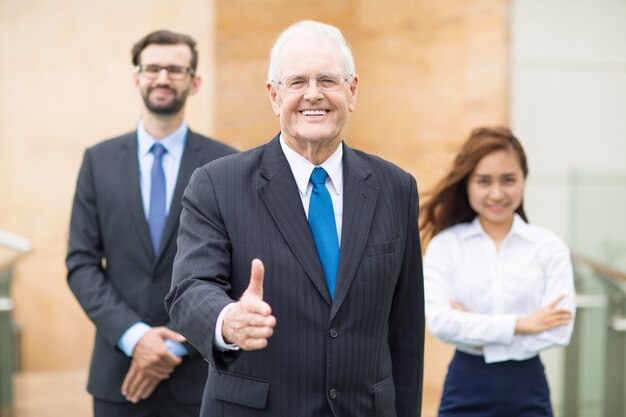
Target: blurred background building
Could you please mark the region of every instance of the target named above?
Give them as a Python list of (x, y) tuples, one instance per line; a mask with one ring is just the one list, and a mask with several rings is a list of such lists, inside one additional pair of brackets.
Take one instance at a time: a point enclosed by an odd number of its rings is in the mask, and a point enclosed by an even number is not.
[[(14, 246), (11, 238), (0, 252), (0, 362), (0, 412), (18, 417), (87, 416), (91, 401), (84, 389), (94, 329), (67, 288), (64, 265), (71, 201), (84, 148), (137, 126), (140, 101), (131, 81), (130, 47), (148, 31), (164, 28), (189, 34), (199, 42), (199, 73), (205, 81), (199, 93), (190, 99), (187, 119), (193, 129), (245, 150), (268, 141), (278, 130), (265, 87), (269, 49), (280, 31), (298, 19), (316, 19), (339, 26), (352, 45), (360, 80), (358, 103), (344, 136), (349, 145), (384, 157), (415, 175), (422, 195), (446, 172), (457, 149), (476, 125), (509, 125), (525, 146), (531, 166), (525, 204), (531, 221), (556, 231), (582, 259), (577, 265), (581, 303), (574, 346), (568, 350), (551, 350), (544, 355), (557, 416), (624, 416), (625, 331), (624, 288), (619, 282), (626, 270), (626, 51), (626, 0), (321, 0), (306, 3), (283, 0), (95, 0), (0, 0), (0, 230), (25, 238), (33, 251), (15, 261), (28, 246)], [(452, 348), (427, 335), (424, 416), (433, 417)], [(616, 391), (622, 403), (611, 403)], [(7, 385), (14, 366), (14, 384)]]

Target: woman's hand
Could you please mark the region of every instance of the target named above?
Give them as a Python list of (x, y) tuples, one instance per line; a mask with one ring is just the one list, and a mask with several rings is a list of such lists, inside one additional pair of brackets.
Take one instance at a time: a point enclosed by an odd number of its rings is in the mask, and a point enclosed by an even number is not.
[(557, 327), (569, 324), (572, 318), (572, 312), (565, 309), (556, 307), (558, 303), (562, 301), (565, 295), (561, 295), (544, 307), (525, 317), (516, 319), (515, 334), (536, 334)]
[(453, 300), (450, 300), (449, 302), (452, 309), (463, 312), (465, 312), (467, 311), (465, 307), (457, 301)]

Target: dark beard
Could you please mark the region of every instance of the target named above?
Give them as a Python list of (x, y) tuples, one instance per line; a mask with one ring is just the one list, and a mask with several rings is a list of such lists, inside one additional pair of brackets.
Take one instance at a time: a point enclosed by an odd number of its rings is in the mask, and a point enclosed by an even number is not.
[[(178, 95), (176, 90), (172, 88), (160, 86), (156, 86), (154, 87), (150, 87), (142, 97), (145, 105), (147, 109), (151, 112), (155, 114), (164, 115), (172, 115), (176, 114), (184, 107), (188, 94), (188, 90), (186, 89), (184, 90)], [(166, 88), (174, 93), (174, 99), (168, 103), (164, 105), (155, 105), (151, 103), (149, 98), (151, 91), (155, 88)]]

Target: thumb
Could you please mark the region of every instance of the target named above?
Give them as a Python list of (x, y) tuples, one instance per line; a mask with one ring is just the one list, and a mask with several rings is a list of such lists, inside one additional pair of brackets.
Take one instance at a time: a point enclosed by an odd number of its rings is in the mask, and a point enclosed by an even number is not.
[(157, 328), (159, 336), (160, 336), (164, 339), (169, 339), (176, 342), (182, 343), (186, 341), (186, 338), (182, 335), (166, 327), (162, 326), (162, 327)]
[(564, 299), (565, 295), (563, 294), (561, 295), (548, 304), (549, 309), (550, 308), (554, 308)]
[(262, 261), (258, 259), (253, 259), (251, 266), (251, 271), (250, 282), (247, 291), (258, 297), (262, 300), (263, 298), (264, 265)]

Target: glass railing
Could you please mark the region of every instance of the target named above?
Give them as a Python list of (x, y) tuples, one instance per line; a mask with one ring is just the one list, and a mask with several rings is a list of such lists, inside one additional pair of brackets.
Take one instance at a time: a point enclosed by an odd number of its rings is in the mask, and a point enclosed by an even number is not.
[(578, 173), (571, 176), (571, 234), (570, 245), (572, 250), (577, 292), (577, 317), (571, 343), (565, 351), (563, 402), (563, 417), (626, 417), (626, 176)]
[(564, 417), (624, 417), (626, 408), (626, 273), (620, 271), (580, 255), (574, 255), (573, 260), (575, 269), (578, 303), (576, 323), (571, 342), (565, 352), (565, 362)]
[(13, 305), (10, 293), (10, 287), (14, 266), (20, 257), (31, 250), (31, 243), (23, 238), (0, 230), (0, 417), (10, 417), (13, 413), (13, 374), (15, 367), (15, 329), (13, 321)]

